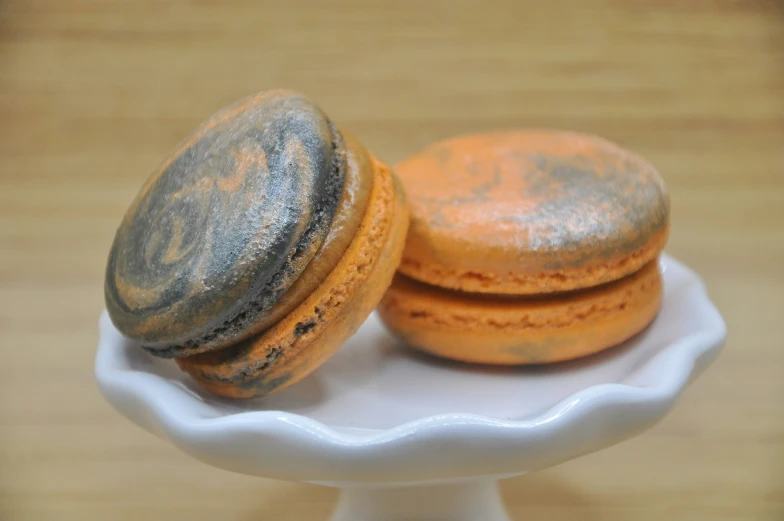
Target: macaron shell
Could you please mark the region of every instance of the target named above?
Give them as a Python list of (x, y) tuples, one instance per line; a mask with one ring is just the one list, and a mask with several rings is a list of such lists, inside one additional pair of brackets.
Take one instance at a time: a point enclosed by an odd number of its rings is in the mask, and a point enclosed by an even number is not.
[(637, 155), (603, 139), (578, 133), (543, 130), (526, 130), (462, 136), (436, 143), (395, 166), (409, 197), (412, 221), (400, 270), (404, 275), (433, 285), (470, 292), (529, 294), (564, 291), (599, 285), (633, 273), (656, 257), (666, 242), (669, 226), (669, 199), (664, 182), (652, 165)]
[(165, 357), (181, 356), (229, 345), (246, 335), (258, 317), (274, 305), (304, 270), (323, 243), (343, 191), (345, 164), (342, 135), (319, 107), (303, 96), (286, 90), (266, 91), (239, 101), (213, 115), (178, 146), (154, 172), (131, 205), (119, 227), (107, 263), (105, 288), (106, 304), (113, 323), (125, 335), (140, 342), (151, 353)]
[(226, 349), (176, 360), (178, 364), (205, 388), (218, 395), (234, 398), (247, 398), (276, 392), (302, 379), (318, 367), (354, 333), (377, 305), (391, 281), (400, 260), (409, 222), (405, 197), (399, 184), (387, 166), (373, 158), (375, 176), (366, 214), (354, 239), (338, 264), (314, 293), (279, 323), (256, 338)]
[(379, 306), (380, 317), (391, 331), (409, 345), (441, 357), (472, 363), (507, 365), (541, 364), (569, 360), (596, 353), (625, 341), (645, 328), (655, 317), (660, 307), (662, 295), (662, 283), (658, 263), (653, 261), (635, 274), (600, 287), (557, 295), (517, 298), (500, 295), (472, 295), (435, 288), (398, 275)]

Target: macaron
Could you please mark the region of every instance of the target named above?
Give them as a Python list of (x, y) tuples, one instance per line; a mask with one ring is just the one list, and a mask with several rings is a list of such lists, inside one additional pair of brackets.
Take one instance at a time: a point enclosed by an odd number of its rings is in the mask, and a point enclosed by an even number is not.
[(274, 90), (252, 95), (217, 112), (174, 148), (145, 183), (121, 221), (109, 254), (105, 282), (105, 302), (114, 327), (151, 355), (172, 359), (201, 386), (219, 395), (237, 398), (260, 396), (285, 388), (315, 370), (351, 336), (380, 300), (399, 263), (408, 225), (407, 205), (400, 185), (387, 165), (375, 158), (349, 133), (337, 127), (312, 101), (292, 91)]
[(662, 300), (662, 282), (657, 260), (669, 234), (669, 196), (663, 179), (650, 163), (638, 155), (602, 138), (578, 133), (549, 130), (516, 130), (455, 137), (433, 144), (395, 166), (409, 199), (411, 224), (398, 273), (379, 307), (379, 315), (390, 330), (411, 346), (439, 356), (474, 363), (513, 365), (550, 363), (583, 357), (617, 345), (643, 330), (656, 317)]

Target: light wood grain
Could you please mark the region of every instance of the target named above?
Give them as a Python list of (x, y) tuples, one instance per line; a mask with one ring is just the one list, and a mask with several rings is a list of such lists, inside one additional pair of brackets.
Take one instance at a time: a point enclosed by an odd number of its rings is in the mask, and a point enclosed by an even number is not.
[(116, 224), (141, 183), (167, 151), (202, 119), (234, 99), (264, 88), (286, 86), (308, 93), (337, 121), (354, 131), (377, 155), (393, 162), (433, 140), (461, 132), (512, 126), (560, 127), (597, 133), (642, 153), (660, 168), (673, 193), (673, 229), (668, 251), (702, 273), (730, 328), (726, 351), (661, 424), (635, 440), (537, 474), (504, 482), (503, 491), (515, 519), (556, 521), (673, 520), (784, 520), (784, 348), (782, 338), (784, 279), (784, 5), (775, 1), (643, 0), (494, 2), (490, 1), (190, 2), (3, 1), (0, 23), (0, 380), (0, 520), (325, 520), (337, 496), (333, 489), (237, 476), (201, 465), (121, 418), (100, 399), (91, 375), (105, 258)]

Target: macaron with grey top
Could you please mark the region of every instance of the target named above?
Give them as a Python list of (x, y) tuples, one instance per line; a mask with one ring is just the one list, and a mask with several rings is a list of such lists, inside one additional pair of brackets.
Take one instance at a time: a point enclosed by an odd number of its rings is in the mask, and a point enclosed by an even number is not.
[(178, 145), (152, 174), (128, 209), (118, 229), (106, 263), (105, 298), (108, 312), (115, 327), (152, 355), (169, 358), (183, 358), (250, 343), (297, 310), (330, 275), (355, 240), (371, 198), (379, 164), (355, 138), (340, 129), (310, 100), (292, 91), (276, 90), (258, 93), (217, 112)]

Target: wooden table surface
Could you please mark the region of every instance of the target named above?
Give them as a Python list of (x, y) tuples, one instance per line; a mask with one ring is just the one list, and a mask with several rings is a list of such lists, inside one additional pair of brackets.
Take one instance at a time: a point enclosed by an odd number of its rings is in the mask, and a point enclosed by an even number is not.
[(335, 502), (336, 490), (235, 475), (202, 465), (119, 417), (98, 395), (92, 373), (105, 257), (121, 215), (147, 175), (180, 138), (219, 107), (254, 91), (283, 85), (305, 92), (381, 157), (393, 162), (433, 140), (462, 132), (514, 126), (560, 127), (601, 134), (645, 155), (661, 170), (673, 193), (672, 233), (668, 251), (702, 273), (729, 326), (729, 341), (719, 360), (687, 393), (664, 422), (632, 441), (533, 475), (504, 481), (502, 489), (514, 519), (557, 521), (662, 520), (784, 520), (784, 344), (784, 3), (771, 1), (645, 0), (492, 2), (358, 1), (329, 2), (190, 2), (3, 1), (0, 22), (0, 130), (0, 520), (325, 520)]

